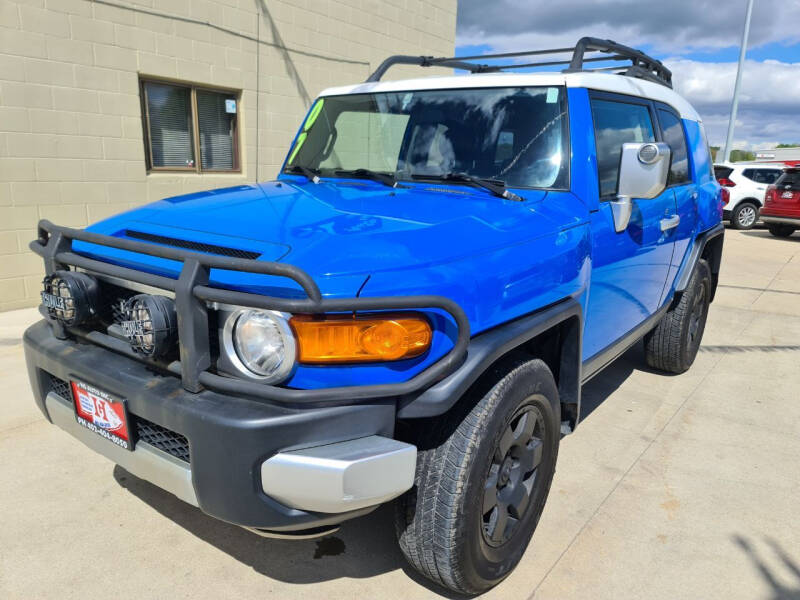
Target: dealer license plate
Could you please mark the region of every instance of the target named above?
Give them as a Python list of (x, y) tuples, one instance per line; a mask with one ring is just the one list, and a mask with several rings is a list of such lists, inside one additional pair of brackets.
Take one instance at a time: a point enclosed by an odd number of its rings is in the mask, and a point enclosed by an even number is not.
[(123, 448), (132, 451), (134, 443), (130, 433), (127, 405), (124, 399), (118, 398), (89, 384), (72, 380), (71, 384), (74, 402), (75, 413), (77, 422), (81, 425)]

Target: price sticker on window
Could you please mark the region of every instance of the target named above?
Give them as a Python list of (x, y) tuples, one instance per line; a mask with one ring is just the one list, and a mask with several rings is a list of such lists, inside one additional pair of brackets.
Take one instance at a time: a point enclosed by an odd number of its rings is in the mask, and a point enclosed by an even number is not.
[(234, 114), (237, 112), (237, 108), (236, 101), (235, 99), (226, 99), (225, 102), (225, 109), (226, 113)]

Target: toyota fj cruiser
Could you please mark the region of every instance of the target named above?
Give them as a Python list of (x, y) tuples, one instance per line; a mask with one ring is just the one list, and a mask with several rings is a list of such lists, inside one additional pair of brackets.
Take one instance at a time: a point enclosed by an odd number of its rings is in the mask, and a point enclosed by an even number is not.
[[(48, 419), (124, 468), (215, 517), (268, 536), (321, 536), (395, 498), (399, 544), (410, 563), (424, 575), (453, 590), (475, 594), (500, 582), (517, 565), (537, 525), (552, 481), (560, 439), (579, 423), (581, 385), (643, 337), (647, 364), (670, 373), (684, 372), (694, 361), (717, 284), (723, 241), (721, 197), (700, 117), (671, 87), (671, 71), (646, 54), (607, 40), (584, 38), (574, 48), (518, 54), (568, 53), (563, 72), (496, 73), (521, 64), (484, 64), (481, 57), (441, 58), (398, 56), (388, 58), (365, 83), (327, 90), (314, 102), (275, 181), (168, 198), (77, 231), (42, 220), (31, 248), (45, 259), (41, 321), (27, 330), (23, 340), (35, 401)], [(397, 64), (465, 69), (471, 74), (381, 83), (384, 71)], [(590, 72), (585, 65), (614, 60), (619, 68)]]

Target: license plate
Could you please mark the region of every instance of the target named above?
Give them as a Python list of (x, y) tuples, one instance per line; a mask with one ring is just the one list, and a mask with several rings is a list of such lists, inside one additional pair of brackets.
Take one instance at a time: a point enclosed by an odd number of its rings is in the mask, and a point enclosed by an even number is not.
[(41, 292), (41, 298), (43, 306), (50, 309), (62, 310), (66, 310), (65, 302), (65, 298), (60, 296), (45, 292)]
[(793, 192), (789, 191), (784, 191), (781, 197), (785, 199), (792, 199), (793, 197)]
[(89, 384), (72, 380), (71, 384), (73, 395), (76, 420), (81, 425), (123, 448), (132, 451), (134, 444), (130, 432), (127, 405), (124, 399), (118, 398)]

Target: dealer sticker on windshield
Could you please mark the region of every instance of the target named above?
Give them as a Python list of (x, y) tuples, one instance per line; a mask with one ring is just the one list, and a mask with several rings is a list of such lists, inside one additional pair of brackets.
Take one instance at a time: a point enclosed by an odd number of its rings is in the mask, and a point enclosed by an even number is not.
[(123, 448), (127, 450), (133, 450), (133, 441), (129, 433), (127, 405), (123, 399), (117, 398), (91, 385), (73, 380), (71, 384), (73, 395), (76, 420), (81, 425)]

